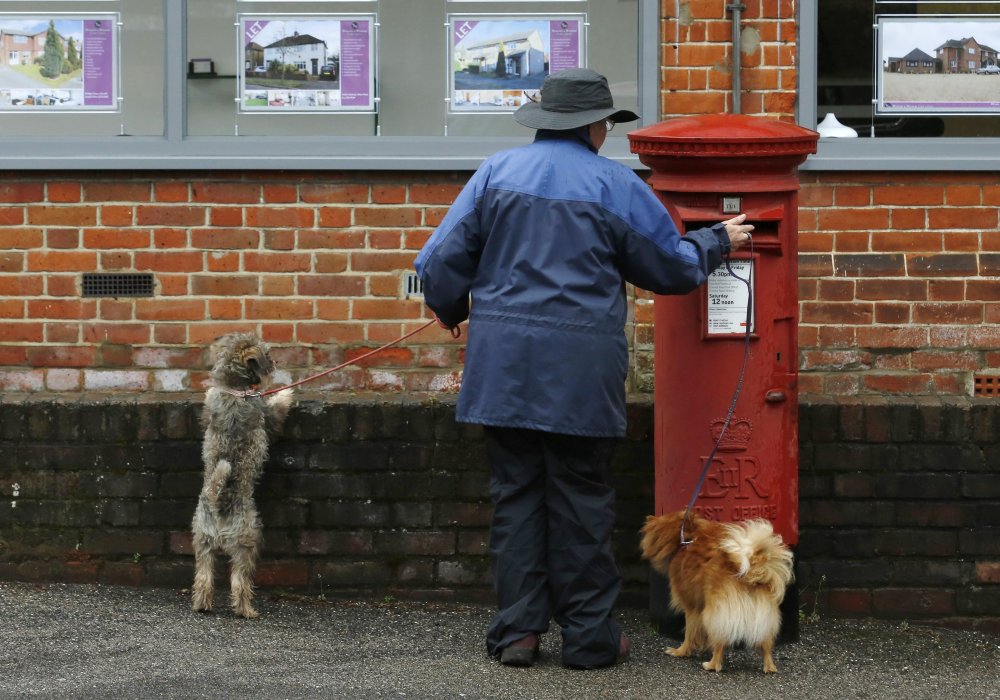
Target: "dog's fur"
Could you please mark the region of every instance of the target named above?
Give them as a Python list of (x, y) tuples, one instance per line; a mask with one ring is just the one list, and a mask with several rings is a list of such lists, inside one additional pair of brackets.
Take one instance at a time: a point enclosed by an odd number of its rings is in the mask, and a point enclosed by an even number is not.
[(258, 614), (252, 606), (252, 579), (257, 560), (262, 527), (253, 494), (267, 456), (269, 436), (279, 432), (287, 416), (293, 397), (292, 389), (285, 389), (267, 398), (235, 396), (219, 388), (244, 391), (261, 386), (275, 369), (267, 345), (252, 333), (233, 333), (218, 339), (212, 347), (214, 365), (211, 372), (213, 385), (206, 393), (201, 419), (204, 435), (202, 450), (204, 481), (192, 523), (195, 570), (192, 598), (192, 610), (207, 612), (212, 610), (215, 554), (220, 552), (230, 556), (231, 604), (236, 615), (254, 619)]
[(669, 577), (671, 596), (671, 608), (685, 616), (684, 640), (679, 648), (666, 648), (665, 653), (678, 657), (686, 657), (699, 650), (710, 649), (713, 657), (702, 665), (707, 671), (722, 671), (725, 646), (738, 643), (760, 648), (763, 658), (763, 671), (770, 674), (777, 671), (772, 654), (781, 619), (779, 607), (793, 574), (792, 553), (766, 519), (722, 524), (691, 514), (685, 529), (685, 539), (692, 542), (681, 547), (680, 532), (684, 511), (658, 516), (648, 516), (642, 529), (641, 552), (653, 568)]

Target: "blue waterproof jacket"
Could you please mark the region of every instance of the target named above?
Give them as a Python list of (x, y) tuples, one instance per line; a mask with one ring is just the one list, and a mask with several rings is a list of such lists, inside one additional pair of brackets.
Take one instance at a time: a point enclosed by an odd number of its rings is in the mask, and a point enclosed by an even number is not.
[(722, 224), (680, 236), (665, 209), (646, 183), (626, 166), (597, 155), (588, 144), (572, 133), (539, 131), (533, 144), (500, 152), (487, 159), (469, 181), (414, 262), (428, 306), (444, 322), (453, 326), (469, 318), (466, 358), (456, 416), (462, 422), (598, 437), (622, 436), (625, 431), (625, 386), (628, 358), (624, 327), (627, 315), (625, 281), (659, 294), (687, 293), (703, 283), (729, 250), (729, 239)]

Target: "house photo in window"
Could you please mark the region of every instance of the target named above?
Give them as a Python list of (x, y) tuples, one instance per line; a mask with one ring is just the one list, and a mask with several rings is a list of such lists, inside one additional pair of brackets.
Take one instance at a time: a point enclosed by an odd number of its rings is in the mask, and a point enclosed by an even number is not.
[[(995, 45), (1000, 45), (1000, 17), (909, 17), (890, 16), (877, 18), (879, 67), (876, 76), (878, 113), (1000, 114), (1000, 88), (993, 72), (1000, 73)], [(909, 49), (904, 58), (898, 57)]]
[(240, 76), (240, 108), (244, 111), (292, 112), (303, 111), (371, 111), (374, 107), (373, 34), (374, 16), (297, 15), (281, 16), (244, 16), (239, 17), (238, 28), (242, 68)]
[[(19, 0), (0, 3), (0, 112), (4, 123), (0, 137), (13, 140), (3, 148), (6, 158), (24, 142), (24, 137), (51, 136), (83, 139), (82, 143), (93, 143), (92, 137), (163, 137), (165, 125), (164, 24), (165, 4), (160, 0), (107, 0), (65, 1)], [(67, 153), (64, 143), (52, 153)], [(32, 159), (42, 150), (36, 147), (31, 150)]]
[(585, 66), (583, 29), (587, 19), (584, 15), (555, 17), (477, 16), (463, 16), (451, 15), (449, 19), (452, 41), (449, 49), (451, 110), (455, 112), (512, 112), (537, 95), (546, 76), (552, 72)]

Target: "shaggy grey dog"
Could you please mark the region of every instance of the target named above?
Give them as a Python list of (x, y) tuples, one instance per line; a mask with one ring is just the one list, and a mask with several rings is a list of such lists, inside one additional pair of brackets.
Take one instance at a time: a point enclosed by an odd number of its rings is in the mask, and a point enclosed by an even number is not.
[(220, 552), (230, 556), (231, 604), (236, 615), (248, 618), (258, 617), (251, 603), (253, 591), (252, 579), (258, 555), (262, 526), (253, 495), (268, 453), (268, 438), (281, 430), (292, 401), (293, 390), (285, 389), (265, 399), (255, 394), (255, 389), (265, 382), (274, 369), (267, 344), (252, 333), (233, 333), (218, 339), (212, 346), (214, 364), (211, 374), (213, 385), (206, 393), (201, 419), (204, 435), (202, 454), (204, 465), (204, 481), (192, 524), (195, 570), (192, 598), (192, 610), (208, 612), (212, 610), (215, 555)]

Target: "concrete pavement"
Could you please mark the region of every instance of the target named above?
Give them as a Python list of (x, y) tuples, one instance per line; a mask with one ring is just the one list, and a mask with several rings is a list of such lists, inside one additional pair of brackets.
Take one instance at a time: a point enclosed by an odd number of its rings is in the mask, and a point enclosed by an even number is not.
[(896, 622), (821, 619), (801, 624), (801, 641), (777, 648), (778, 676), (762, 675), (758, 655), (745, 650), (727, 653), (727, 667), (721, 675), (702, 671), (699, 660), (670, 658), (661, 653), (667, 640), (654, 633), (645, 610), (625, 609), (618, 616), (633, 642), (632, 661), (614, 668), (578, 672), (559, 665), (557, 633), (545, 635), (540, 662), (531, 669), (506, 668), (485, 656), (483, 633), (491, 613), (489, 607), (454, 603), (334, 600), (260, 592), (258, 599), (259, 620), (236, 620), (228, 610), (209, 615), (191, 613), (186, 590), (0, 582), (0, 698), (372, 698), (507, 698), (570, 699), (709, 698), (713, 700), (760, 698), (893, 699), (1000, 698), (1000, 637)]

